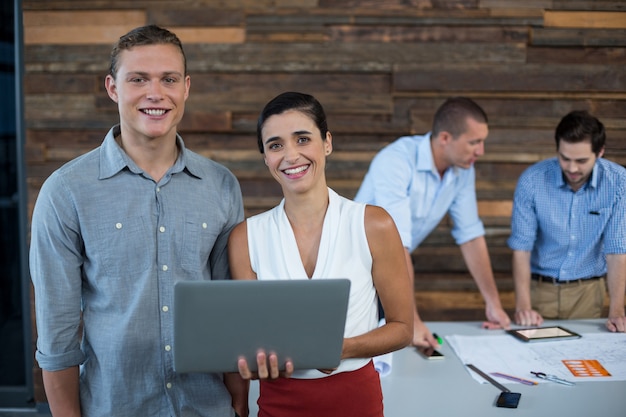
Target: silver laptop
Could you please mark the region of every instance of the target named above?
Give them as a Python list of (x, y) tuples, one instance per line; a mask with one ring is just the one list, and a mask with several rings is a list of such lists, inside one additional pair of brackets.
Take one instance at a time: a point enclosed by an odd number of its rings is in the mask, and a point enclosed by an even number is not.
[(349, 295), (350, 281), (346, 279), (302, 279), (304, 280), (182, 281), (175, 284), (174, 293), (174, 365), (176, 372), (238, 372), (237, 364), (239, 357), (246, 356), (250, 370), (257, 370), (256, 356), (259, 349), (277, 353), (282, 370), (287, 357), (293, 360), (295, 369), (329, 369), (337, 367), (340, 361)]

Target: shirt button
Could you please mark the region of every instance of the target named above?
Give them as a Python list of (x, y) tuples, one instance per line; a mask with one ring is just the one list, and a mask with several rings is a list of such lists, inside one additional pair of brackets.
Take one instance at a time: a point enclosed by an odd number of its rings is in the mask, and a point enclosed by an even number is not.
[(169, 389), (173, 388), (172, 387), (172, 383), (167, 382), (169, 383), (166, 384), (166, 388)]
[(158, 192), (160, 192), (160, 187), (157, 187), (156, 190)]
[(171, 349), (171, 346), (170, 345), (166, 345), (165, 348), (165, 349), (168, 353)]
[(162, 309), (163, 312), (167, 312), (169, 311), (169, 307), (167, 306), (163, 306)]
[(202, 223), (202, 228), (205, 229), (208, 227), (207, 223)]
[(168, 266), (167, 265), (163, 265), (162, 268), (163, 271), (167, 271), (168, 270)]
[(162, 225), (159, 229), (159, 230), (161, 233), (165, 232), (165, 227), (163, 226)]
[(116, 226), (115, 224), (116, 229), (121, 229), (122, 227), (122, 223), (116, 223)]

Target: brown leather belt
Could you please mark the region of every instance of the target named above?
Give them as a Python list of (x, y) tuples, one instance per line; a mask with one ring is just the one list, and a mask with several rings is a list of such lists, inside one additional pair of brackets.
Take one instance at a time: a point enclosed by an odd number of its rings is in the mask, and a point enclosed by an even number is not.
[(533, 273), (531, 275), (531, 279), (536, 281), (550, 283), (554, 285), (564, 285), (576, 283), (579, 284), (603, 278), (603, 276), (597, 276), (586, 278), (577, 279), (569, 280), (563, 280), (556, 278), (542, 275)]

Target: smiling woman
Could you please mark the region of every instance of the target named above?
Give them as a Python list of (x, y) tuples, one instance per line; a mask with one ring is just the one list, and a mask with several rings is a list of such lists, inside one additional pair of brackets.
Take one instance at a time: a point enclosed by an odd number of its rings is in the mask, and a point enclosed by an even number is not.
[(296, 110), (290, 110), (281, 114), (270, 117), (264, 124), (262, 130), (265, 162), (273, 176), (281, 186), (284, 194), (304, 192), (316, 187), (326, 189), (325, 169), (327, 157), (332, 151), (332, 138), (329, 131), (322, 137), (313, 120), (306, 114)]
[[(226, 375), (230, 386), (245, 390), (248, 379), (261, 378), (259, 417), (286, 416), (295, 417), (307, 415), (342, 416), (382, 416), (382, 396), (379, 378), (372, 364), (372, 357), (402, 348), (410, 342), (412, 325), (411, 292), (401, 241), (391, 217), (381, 208), (354, 202), (340, 196), (327, 186), (325, 172), (326, 158), (332, 151), (332, 136), (328, 129), (323, 108), (313, 96), (289, 91), (278, 96), (268, 103), (260, 114), (257, 125), (258, 147), (271, 174), (281, 186), (285, 199), (274, 209), (250, 218), (236, 227), (229, 238), (229, 262), (233, 279), (311, 279), (346, 278), (351, 280), (351, 292), (346, 322), (341, 360), (338, 368), (331, 370), (294, 370), (295, 363), (262, 351), (257, 358), (258, 372), (251, 373), (245, 359), (239, 362), (239, 374)], [(385, 325), (378, 328), (378, 297), (385, 308), (391, 309)]]

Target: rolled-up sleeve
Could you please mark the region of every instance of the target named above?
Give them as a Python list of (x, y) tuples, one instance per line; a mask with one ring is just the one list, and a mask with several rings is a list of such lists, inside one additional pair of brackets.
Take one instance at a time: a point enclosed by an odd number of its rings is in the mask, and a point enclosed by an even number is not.
[(65, 188), (60, 178), (53, 174), (42, 186), (33, 212), (31, 232), (30, 259), (30, 269), (35, 295), (35, 306), (37, 330), (38, 334), (36, 358), (41, 368), (50, 371), (60, 370), (80, 364), (86, 359), (80, 348), (81, 286), (82, 244), (73, 206), (72, 196)]
[(475, 171), (473, 167), (466, 171), (463, 177), (457, 193), (449, 209), (449, 214), (453, 221), (453, 225), (451, 233), (457, 245), (461, 245), (485, 234), (484, 226), (478, 214), (475, 186)]
[(626, 253), (626, 175), (620, 170), (621, 174), (616, 182), (615, 191), (615, 201), (612, 208), (612, 214), (607, 224), (604, 237), (604, 254), (622, 254)]
[(519, 178), (514, 195), (511, 223), (511, 234), (507, 242), (511, 250), (532, 251), (537, 237), (538, 221), (536, 214), (532, 191), (532, 183), (527, 172)]

